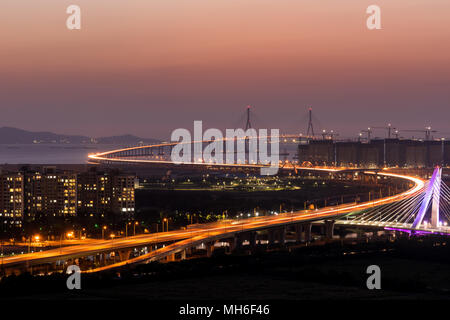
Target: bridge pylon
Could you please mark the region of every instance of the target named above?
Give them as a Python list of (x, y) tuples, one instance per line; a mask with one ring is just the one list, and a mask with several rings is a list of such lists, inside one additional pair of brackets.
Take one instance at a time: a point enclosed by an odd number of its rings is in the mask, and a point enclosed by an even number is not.
[(247, 108), (246, 112), (247, 118), (245, 128), (246, 131), (251, 128), (252, 128), (252, 126), (250, 120), (250, 112), (251, 106), (247, 106)]
[(313, 124), (312, 117), (312, 109), (310, 106), (308, 116), (309, 116), (307, 132), (307, 136), (309, 137), (313, 137), (315, 136)]
[(442, 179), (442, 168), (436, 168), (438, 169), (438, 173), (436, 177), (436, 180), (433, 193), (432, 207), (431, 216), (431, 223), (432, 227), (436, 228), (439, 227), (440, 209), (439, 211), (440, 202), (440, 198)]
[(439, 227), (439, 203), (440, 201), (442, 168), (436, 167), (431, 178), (421, 205), (418, 213), (413, 223), (412, 228), (415, 229), (420, 226), (428, 209), (431, 201), (431, 226), (435, 228)]

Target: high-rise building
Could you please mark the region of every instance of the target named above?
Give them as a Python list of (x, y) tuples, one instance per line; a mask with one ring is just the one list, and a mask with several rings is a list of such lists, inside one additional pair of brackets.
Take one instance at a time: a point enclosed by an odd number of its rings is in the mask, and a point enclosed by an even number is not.
[(75, 216), (77, 207), (77, 187), (76, 189), (77, 174), (70, 172), (59, 172), (53, 167), (44, 167), (42, 171), (30, 172), (25, 172), (25, 211), (28, 216), (35, 217), (40, 215), (64, 217), (67, 216)]
[(3, 230), (7, 227), (21, 227), (23, 222), (24, 205), (23, 198), (23, 193), (24, 181), (22, 173), (4, 173), (0, 172), (0, 220)]
[(113, 213), (119, 214), (130, 217), (134, 215), (135, 205), (135, 177), (130, 175), (117, 175), (112, 177), (112, 209)]
[(78, 173), (66, 171), (59, 171), (54, 167), (45, 167), (35, 170), (25, 168), (21, 171), (12, 173), (0, 172), (0, 223), (4, 225), (22, 227), (24, 215), (33, 220), (40, 217), (67, 217), (79, 215), (98, 216), (102, 217), (108, 214), (114, 214), (126, 219), (131, 218), (135, 211), (135, 176), (120, 173), (115, 171), (105, 172), (98, 172), (94, 170)]
[(78, 194), (78, 213), (93, 216), (109, 213), (118, 214), (129, 217), (134, 215), (135, 205), (135, 189), (134, 185), (135, 179), (134, 175), (121, 174), (113, 171), (107, 172), (98, 172), (93, 170), (81, 173), (78, 176), (77, 190)]

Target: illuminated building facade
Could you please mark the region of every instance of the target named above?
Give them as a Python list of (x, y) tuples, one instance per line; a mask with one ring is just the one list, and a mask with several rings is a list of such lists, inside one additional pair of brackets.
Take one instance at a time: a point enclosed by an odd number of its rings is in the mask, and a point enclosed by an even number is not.
[(71, 171), (60, 171), (53, 167), (48, 166), (32, 170), (23, 167), (19, 172), (0, 172), (0, 224), (5, 227), (22, 227), (24, 216), (31, 220), (35, 220), (41, 217), (71, 217), (79, 215), (104, 217), (107, 213), (127, 218), (131, 218), (135, 211), (135, 186), (136, 176), (124, 174), (115, 171), (107, 172), (98, 172), (94, 170), (78, 173)]
[(77, 188), (78, 198), (78, 213), (91, 216), (103, 215), (110, 213), (130, 217), (134, 215), (135, 205), (135, 176), (122, 174), (113, 171), (109, 172), (98, 172), (93, 170), (81, 173), (78, 176)]
[(44, 167), (42, 171), (30, 172), (25, 172), (25, 211), (27, 215), (33, 218), (40, 215), (64, 217), (69, 216), (75, 216), (77, 207), (77, 192), (76, 185), (77, 177), (76, 173), (68, 172), (59, 172), (53, 167)]
[(0, 173), (0, 220), (2, 224), (2, 229), (10, 227), (21, 227), (23, 222), (24, 209), (23, 192), (24, 181), (22, 173)]

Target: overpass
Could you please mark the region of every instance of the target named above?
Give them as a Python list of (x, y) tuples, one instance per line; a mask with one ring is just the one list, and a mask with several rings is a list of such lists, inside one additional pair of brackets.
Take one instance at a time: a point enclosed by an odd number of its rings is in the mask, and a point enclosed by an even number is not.
[[(173, 168), (183, 168), (207, 170), (213, 169), (222, 170), (255, 170), (270, 166), (268, 164), (254, 163), (248, 161), (240, 163), (231, 163), (224, 161), (220, 163), (207, 162), (203, 159), (195, 159), (192, 157), (191, 161), (184, 161), (181, 163), (174, 163), (171, 159), (172, 148), (179, 144), (189, 145), (210, 143), (216, 140), (201, 140), (203, 141), (181, 142), (169, 142), (151, 145), (124, 148), (88, 155), (88, 161), (95, 164), (116, 165), (150, 165), (154, 167)], [(279, 169), (284, 170), (298, 170), (303, 168), (290, 162), (286, 162), (280, 161)], [(287, 134), (276, 136), (283, 142), (297, 142), (298, 136), (296, 135)], [(248, 137), (243, 138), (225, 138), (217, 140), (225, 144), (230, 141), (236, 142), (239, 141), (246, 141)], [(326, 168), (317, 168), (305, 167), (311, 170), (333, 172), (341, 170), (343, 168), (337, 169), (332, 167)], [(269, 140), (274, 137), (266, 136)]]
[[(348, 168), (304, 167), (291, 163), (279, 163), (280, 169), (287, 170), (318, 172), (327, 174), (354, 173), (359, 172), (363, 175), (378, 178), (387, 178), (398, 179), (410, 184), (410, 188), (404, 192), (386, 197), (358, 203), (348, 203), (311, 210), (304, 210), (268, 216), (255, 217), (241, 220), (228, 220), (200, 225), (194, 228), (108, 240), (94, 240), (87, 243), (27, 254), (2, 258), (2, 268), (11, 271), (24, 270), (33, 266), (52, 265), (61, 262), (67, 263), (77, 259), (84, 259), (98, 256), (103, 257), (114, 251), (114, 263), (85, 272), (94, 272), (115, 268), (126, 264), (139, 263), (164, 259), (179, 253), (185, 256), (186, 250), (205, 243), (208, 253), (212, 250), (214, 241), (225, 240), (231, 248), (241, 245), (243, 239), (255, 243), (255, 232), (268, 231), (269, 242), (276, 235), (283, 237), (285, 227), (295, 227), (297, 238), (303, 237), (307, 241), (311, 238), (311, 222), (324, 221), (328, 236), (332, 234), (335, 223), (342, 225), (384, 228), (414, 232), (447, 232), (447, 227), (439, 224), (439, 218), (436, 219), (436, 204), (439, 208), (439, 199), (450, 200), (450, 189), (440, 188), (440, 174), (436, 170), (430, 182), (408, 175), (389, 172), (388, 170), (371, 170)], [(172, 147), (179, 143), (163, 143), (154, 145), (126, 148), (89, 155), (89, 160), (97, 163), (116, 164), (140, 164), (150, 166), (156, 165), (202, 167), (206, 169), (219, 168), (258, 169), (266, 165), (259, 163), (207, 163), (196, 160), (175, 164), (167, 156)], [(161, 247), (137, 257), (130, 258), (132, 251), (136, 249), (156, 245)], [(430, 205), (433, 197), (434, 223), (429, 225), (422, 221)], [(447, 193), (441, 198), (437, 196), (442, 190)], [(283, 140), (296, 137), (292, 135), (283, 136)], [(116, 252), (119, 256), (119, 262), (115, 262)], [(199, 141), (203, 143), (212, 141)]]
[[(250, 237), (250, 241), (254, 241), (251, 237), (256, 231), (267, 230), (271, 237), (281, 228), (292, 226), (309, 241), (311, 234), (311, 223), (315, 221), (327, 220), (327, 229), (333, 228), (334, 221), (351, 213), (360, 212), (403, 201), (413, 198), (423, 193), (426, 182), (419, 178), (386, 172), (363, 171), (367, 175), (399, 179), (411, 183), (411, 188), (401, 193), (387, 197), (359, 203), (350, 203), (313, 210), (304, 210), (268, 216), (255, 217), (241, 220), (228, 220), (200, 225), (186, 230), (177, 230), (163, 233), (149, 234), (111, 240), (90, 241), (89, 243), (59, 248), (45, 251), (2, 258), (2, 269), (8, 273), (21, 272), (35, 266), (54, 265), (58, 262), (67, 263), (76, 259), (81, 259), (114, 252), (118, 253), (120, 261), (88, 272), (91, 272), (114, 268), (129, 263), (139, 263), (163, 259), (203, 243), (207, 243), (207, 250), (211, 250), (211, 244), (217, 240), (226, 239), (232, 247), (239, 246), (242, 242), (241, 236)], [(133, 249), (164, 243), (163, 247), (135, 258), (129, 259)], [(340, 172), (335, 168), (305, 168), (305, 170), (317, 170), (331, 172)]]

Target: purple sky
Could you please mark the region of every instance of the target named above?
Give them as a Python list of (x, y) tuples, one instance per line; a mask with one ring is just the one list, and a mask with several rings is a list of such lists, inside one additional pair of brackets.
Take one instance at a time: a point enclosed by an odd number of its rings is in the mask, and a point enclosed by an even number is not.
[[(60, 133), (102, 136), (129, 133), (145, 137), (168, 138), (173, 129), (183, 127), (191, 129), (194, 120), (204, 120), (204, 127), (233, 128), (239, 125), (246, 105), (252, 105), (257, 118), (252, 121), (256, 127), (279, 128), (284, 132), (296, 133), (306, 131), (306, 116), (308, 105), (312, 107), (323, 128), (338, 130), (341, 137), (354, 136), (367, 126), (382, 126), (389, 122), (402, 129), (420, 129), (429, 124), (443, 136), (450, 137), (449, 119), (450, 115), (450, 2), (446, 0), (399, 0), (395, 1), (331, 0), (314, 1), (272, 0), (151, 0), (72, 1), (60, 0), (5, 0), (0, 6), (0, 21), (2, 45), (0, 52), (0, 126), (13, 126), (30, 130), (48, 130)], [(82, 9), (82, 31), (70, 31), (65, 28), (66, 6), (77, 3)], [(382, 30), (367, 31), (365, 9), (372, 4), (378, 4), (382, 10)]]

